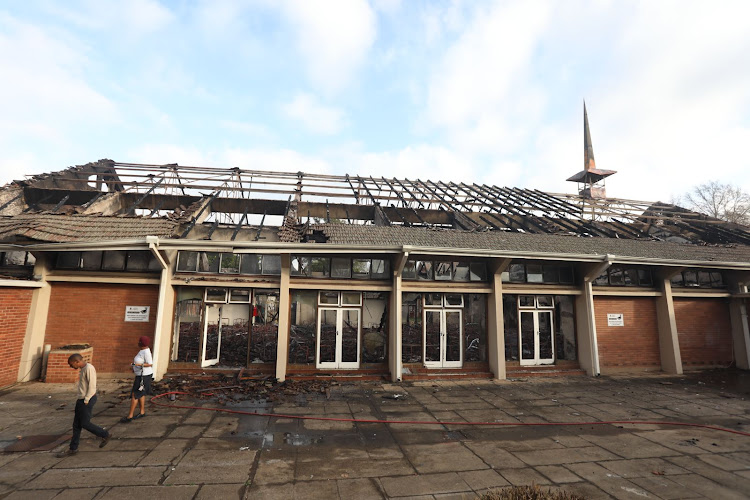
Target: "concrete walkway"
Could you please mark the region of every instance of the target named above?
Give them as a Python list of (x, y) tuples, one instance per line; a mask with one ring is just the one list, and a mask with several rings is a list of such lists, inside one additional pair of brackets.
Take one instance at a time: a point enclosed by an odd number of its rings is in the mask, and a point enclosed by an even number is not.
[[(233, 415), (208, 411), (150, 407), (148, 417), (125, 425), (118, 422), (128, 409), (118, 396), (128, 383), (102, 382), (94, 422), (111, 429), (115, 437), (105, 449), (86, 432), (78, 455), (62, 459), (54, 457), (66, 444), (48, 452), (0, 453), (0, 499), (82, 499), (152, 498), (167, 499), (274, 498), (368, 499), (373, 498), (475, 498), (481, 491), (511, 485), (537, 484), (559, 488), (593, 499), (695, 498), (740, 499), (750, 498), (750, 437), (704, 429), (658, 425), (589, 425), (533, 427), (495, 427), (456, 425), (360, 424)], [(713, 372), (699, 376), (542, 379), (498, 382), (430, 382), (399, 385), (362, 382), (334, 386), (329, 400), (323, 395), (303, 395), (267, 408), (248, 400), (231, 408), (257, 409), (282, 414), (391, 420), (513, 422), (564, 422), (644, 420), (706, 423), (750, 432), (750, 373)], [(0, 393), (0, 448), (12, 443), (20, 436), (69, 433), (75, 396), (70, 386), (28, 383)]]

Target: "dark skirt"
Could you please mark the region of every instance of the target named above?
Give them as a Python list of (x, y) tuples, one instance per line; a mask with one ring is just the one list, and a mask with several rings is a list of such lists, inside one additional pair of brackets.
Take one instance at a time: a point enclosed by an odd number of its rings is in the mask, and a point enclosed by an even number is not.
[(151, 375), (147, 375), (145, 376), (136, 376), (134, 382), (131, 393), (134, 399), (139, 399), (144, 396), (151, 394), (151, 383), (153, 376)]

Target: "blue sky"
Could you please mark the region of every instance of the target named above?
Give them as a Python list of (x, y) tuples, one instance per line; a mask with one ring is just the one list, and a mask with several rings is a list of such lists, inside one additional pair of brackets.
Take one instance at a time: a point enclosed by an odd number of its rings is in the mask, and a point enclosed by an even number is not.
[(708, 179), (732, 183), (750, 191), (750, 3), (743, 1), (489, 1), (351, 0), (329, 1), (239, 0), (173, 1), (31, 0), (0, 3), (0, 184), (30, 174), (53, 171), (103, 158), (124, 162), (157, 163), (449, 180), (573, 192), (576, 185), (564, 181), (583, 167), (582, 101), (586, 98), (597, 166), (620, 172), (608, 180), (609, 196), (665, 201)]

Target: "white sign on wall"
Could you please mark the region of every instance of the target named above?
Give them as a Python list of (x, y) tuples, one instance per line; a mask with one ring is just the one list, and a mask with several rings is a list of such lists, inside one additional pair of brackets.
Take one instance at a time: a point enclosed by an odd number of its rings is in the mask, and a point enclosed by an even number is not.
[(611, 313), (607, 315), (608, 322), (608, 326), (624, 326), (624, 315), (621, 313)]
[(150, 306), (126, 306), (125, 315), (125, 322), (148, 322)]

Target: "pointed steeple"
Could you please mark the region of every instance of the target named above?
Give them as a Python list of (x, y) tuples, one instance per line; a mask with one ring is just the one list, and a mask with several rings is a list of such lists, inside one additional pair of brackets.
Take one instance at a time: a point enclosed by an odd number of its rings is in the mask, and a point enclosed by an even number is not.
[(603, 198), (607, 196), (604, 187), (603, 179), (617, 172), (610, 170), (601, 170), (596, 167), (585, 101), (584, 102), (584, 169), (566, 180), (579, 183), (579, 193), (583, 196), (589, 198)]
[(592, 141), (591, 142), (590, 130), (588, 121), (586, 105), (584, 100), (584, 170), (588, 171), (592, 169), (596, 169)]

